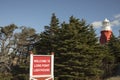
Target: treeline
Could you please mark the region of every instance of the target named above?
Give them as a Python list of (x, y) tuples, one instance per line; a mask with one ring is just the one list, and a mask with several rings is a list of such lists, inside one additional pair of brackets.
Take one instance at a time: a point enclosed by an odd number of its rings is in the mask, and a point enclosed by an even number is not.
[[(79, 20), (81, 19), (76, 18), (73, 16), (70, 17), (68, 22), (59, 22), (59, 20), (54, 13), (53, 15), (52, 13), (51, 21), (49, 25), (44, 27), (45, 29), (44, 31), (39, 34), (36, 34), (34, 29), (25, 27), (19, 28), (20, 30), (21, 28), (21, 32), (17, 33), (13, 33), (11, 38), (14, 40), (14, 50), (8, 55), (10, 59), (6, 59), (12, 62), (9, 64), (6, 63), (5, 60), (0, 63), (0, 68), (1, 76), (0, 80), (29, 80), (29, 56), (28, 52), (30, 48), (36, 54), (49, 54), (52, 52), (56, 53), (55, 54), (55, 59), (54, 72), (55, 80), (102, 80), (108, 77), (117, 75), (117, 69), (119, 65), (120, 59), (120, 41), (119, 37), (115, 37), (114, 34), (112, 36), (109, 42), (103, 45), (100, 44), (98, 39), (95, 33), (95, 31), (92, 25), (87, 23), (84, 19)], [(10, 67), (5, 66), (4, 71), (2, 67), (4, 65), (6, 64)], [(11, 44), (9, 49), (13, 46), (13, 44)], [(1, 55), (5, 58), (7, 56)], [(6, 34), (2, 35), (5, 36), (5, 35)], [(9, 27), (11, 26), (6, 26)], [(7, 54), (9, 53), (4, 53)]]

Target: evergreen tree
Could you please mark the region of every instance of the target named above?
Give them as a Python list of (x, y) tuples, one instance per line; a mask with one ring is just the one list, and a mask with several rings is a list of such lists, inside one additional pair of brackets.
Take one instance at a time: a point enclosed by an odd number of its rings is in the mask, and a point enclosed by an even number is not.
[(64, 52), (73, 51), (78, 52), (77, 49), (79, 49), (83, 47), (83, 46), (90, 45), (88, 46), (93, 45), (94, 45), (97, 40), (97, 38), (95, 38), (96, 34), (95, 36), (95, 32), (92, 27), (93, 26), (87, 25), (86, 26), (85, 20), (82, 19), (80, 22), (80, 20), (75, 18), (72, 16), (71, 16), (68, 24), (64, 22), (62, 25), (60, 33), (59, 44), (60, 44), (59, 46), (59, 50), (62, 50), (59, 52)]
[(109, 50), (110, 48), (110, 53), (114, 55), (116, 59), (116, 63), (120, 63), (120, 39), (116, 37), (113, 35), (112, 36), (108, 44)]
[(40, 42), (39, 40), (38, 44), (36, 44), (37, 53), (42, 54), (47, 54), (51, 52), (55, 52), (56, 49), (55, 48), (57, 47), (57, 43), (58, 39), (57, 40), (57, 35), (59, 32), (59, 22), (58, 17), (57, 19), (55, 15), (53, 12), (51, 19), (50, 25), (49, 26), (45, 26), (45, 31), (40, 34)]
[(59, 43), (58, 42), (59, 47), (58, 49), (60, 53), (59, 54), (56, 58), (55, 63), (55, 76), (59, 78), (57, 79), (64, 80), (94, 80), (92, 79), (97, 80), (102, 74), (103, 73), (101, 68), (102, 64), (101, 65), (103, 57), (104, 56), (102, 51), (100, 51), (98, 47), (100, 47), (101, 46), (97, 45), (97, 40), (94, 29), (90, 25), (86, 25), (86, 24), (85, 20), (81, 20), (77, 19), (72, 16), (71, 15), (69, 22), (70, 23), (65, 23), (65, 22), (62, 24), (60, 32), (60, 36)]
[(101, 67), (103, 71), (103, 75), (100, 77), (104, 78), (109, 77), (113, 75), (113, 71), (115, 67), (115, 63), (114, 65), (115, 61), (115, 58), (113, 54), (109, 52), (111, 51), (110, 50), (108, 46), (106, 45), (103, 46), (102, 44), (102, 47), (99, 49), (102, 50), (103, 57), (102, 58), (102, 64), (101, 62), (102, 66), (103, 67)]
[(45, 31), (40, 34), (40, 40), (36, 45), (37, 53), (43, 54), (47, 54), (51, 52), (55, 52), (55, 79), (62, 80), (98, 80), (103, 77), (105, 77), (111, 75), (112, 72), (110, 71), (113, 69), (114, 59), (113, 55), (110, 53), (108, 52), (110, 51), (108, 46), (106, 45), (103, 46), (103, 45), (98, 44), (98, 40), (96, 36), (95, 31), (91, 25), (88, 24), (87, 25), (85, 20), (80, 20), (72, 16), (71, 16), (69, 21), (68, 23), (64, 22), (60, 25), (59, 22), (58, 18), (56, 18), (55, 14), (52, 14), (51, 21), (49, 26), (45, 26)]
[[(111, 71), (111, 73), (112, 75), (119, 75), (120, 74), (119, 71), (120, 71), (120, 38), (119, 37), (115, 37), (114, 34), (112, 36), (110, 40), (107, 45), (109, 49), (109, 54), (111, 54), (112, 57), (114, 57), (114, 60), (112, 60), (112, 61), (114, 61), (114, 64), (109, 63), (109, 66), (111, 66), (111, 67), (109, 71)], [(111, 61), (111, 59), (108, 60)], [(109, 76), (111, 76), (110, 74)], [(112, 59), (113, 59), (113, 58)], [(108, 73), (108, 72), (107, 73)]]

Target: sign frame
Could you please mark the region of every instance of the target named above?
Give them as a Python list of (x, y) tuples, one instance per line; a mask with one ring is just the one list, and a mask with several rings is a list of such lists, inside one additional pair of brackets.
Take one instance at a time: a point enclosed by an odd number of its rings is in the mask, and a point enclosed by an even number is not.
[[(44, 80), (49, 80), (49, 79), (52, 80), (50, 79), (54, 80), (54, 54), (48, 55), (33, 55), (33, 53), (31, 53), (30, 56), (30, 80), (40, 80), (37, 78), (45, 78), (43, 77), (47, 78), (49, 78)], [(38, 75), (40, 74), (34, 75), (33, 76), (33, 71), (34, 61), (33, 63), (34, 59), (35, 56), (40, 57), (50, 57), (51, 61), (50, 59), (50, 74), (45, 74), (47, 75), (43, 74), (45, 75)]]

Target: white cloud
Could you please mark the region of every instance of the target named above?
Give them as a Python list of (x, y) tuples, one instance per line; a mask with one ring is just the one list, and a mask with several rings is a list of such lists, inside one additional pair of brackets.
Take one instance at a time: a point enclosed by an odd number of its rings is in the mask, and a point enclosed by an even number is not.
[[(110, 20), (111, 26), (112, 27), (120, 26), (120, 14), (115, 15), (113, 16), (113, 20), (111, 22)], [(98, 28), (102, 26), (102, 21), (95, 21), (91, 24), (96, 28)]]
[(91, 24), (96, 28), (98, 28), (102, 26), (102, 21), (96, 21)]
[(114, 15), (114, 18), (120, 18), (120, 14), (116, 14), (118, 15)]
[(113, 20), (111, 23), (111, 26), (119, 26), (120, 24), (120, 19), (115, 19), (117, 20)]
[(120, 24), (120, 14), (118, 14), (114, 16), (114, 20), (112, 22), (111, 20), (111, 25), (114, 26), (119, 26)]

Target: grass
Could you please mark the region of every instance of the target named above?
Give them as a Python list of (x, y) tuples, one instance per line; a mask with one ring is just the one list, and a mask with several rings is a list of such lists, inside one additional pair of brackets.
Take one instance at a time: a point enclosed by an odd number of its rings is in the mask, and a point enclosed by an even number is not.
[(112, 77), (105, 80), (120, 80), (120, 76), (115, 76), (117, 77)]

